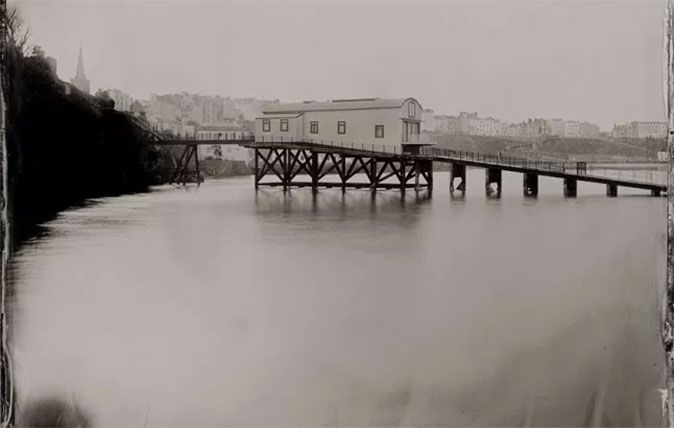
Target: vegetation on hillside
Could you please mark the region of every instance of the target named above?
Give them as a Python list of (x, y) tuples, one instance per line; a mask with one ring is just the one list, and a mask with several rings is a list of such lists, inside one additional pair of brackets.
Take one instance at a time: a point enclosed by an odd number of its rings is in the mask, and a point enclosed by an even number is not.
[(596, 139), (567, 138), (559, 137), (547, 137), (535, 139), (521, 140), (503, 137), (490, 137), (446, 134), (438, 133), (433, 135), (433, 139), (438, 142), (438, 146), (457, 150), (487, 153), (510, 152), (518, 153), (533, 152), (542, 157), (566, 158), (591, 157), (599, 159), (618, 158), (632, 158), (655, 159), (658, 151), (666, 150), (666, 139), (612, 139), (608, 138)]
[(146, 190), (149, 184), (166, 179), (165, 166), (172, 160), (156, 149), (141, 145), (142, 131), (128, 114), (115, 111), (111, 100), (90, 96), (59, 80), (50, 68), (40, 47), (32, 48), (30, 54), (26, 53), (25, 38), (17, 37), (8, 46), (6, 66), (8, 78), (4, 88), (8, 107), (6, 128), (8, 149), (10, 187), (15, 238), (23, 239), (34, 233), (34, 226), (52, 217), (58, 212), (90, 198)]

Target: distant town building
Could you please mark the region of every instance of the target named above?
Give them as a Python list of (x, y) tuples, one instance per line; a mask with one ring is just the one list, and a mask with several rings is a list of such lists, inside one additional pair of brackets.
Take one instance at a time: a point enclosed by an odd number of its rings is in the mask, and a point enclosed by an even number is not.
[(223, 119), (236, 119), (240, 114), (236, 107), (236, 103), (231, 98), (227, 97), (223, 99)]
[(595, 138), (600, 137), (601, 131), (598, 125), (587, 122), (581, 122), (579, 125), (579, 134), (580, 138)]
[(176, 137), (188, 139), (196, 139), (195, 126), (181, 122), (177, 120), (169, 121), (158, 118), (150, 118), (149, 122), (152, 128), (157, 131), (162, 133), (166, 133)]
[(460, 112), (458, 116), (440, 115), (433, 115), (434, 131), (450, 134), (459, 134), (481, 136), (504, 136), (512, 138), (531, 138), (551, 136), (578, 138), (596, 138), (601, 134), (598, 126), (589, 122), (567, 121), (560, 119), (528, 119), (520, 123), (507, 123), (491, 117), (480, 117), (477, 112)]
[(430, 109), (423, 109), (422, 114), (422, 131), (429, 132), (434, 132), (436, 127), (434, 119), (434, 111)]
[[(213, 158), (227, 160), (232, 160), (248, 162), (252, 160), (249, 149), (236, 145), (212, 144), (214, 145), (202, 145), (198, 146), (198, 155), (200, 159), (209, 158)], [(215, 126), (196, 126), (195, 131), (196, 139), (201, 140), (220, 140), (241, 138), (243, 131), (242, 126), (235, 121), (231, 121), (227, 124)]]
[(663, 138), (667, 136), (668, 127), (666, 122), (636, 122), (638, 138)]
[(477, 112), (470, 112), (460, 112), (458, 117), (460, 126), (459, 127), (458, 133), (462, 134), (473, 135), (479, 135), (478, 132), (479, 126), (477, 122), (479, 121), (478, 114)]
[(263, 115), (256, 119), (256, 139), (290, 139), (294, 138), (328, 143), (351, 145), (382, 150), (416, 152), (421, 145), (432, 144), (424, 141), (420, 134), (422, 118), (422, 106), (414, 98), (396, 99), (364, 98), (366, 99), (349, 99), (320, 102), (312, 101), (268, 106), (263, 111)]
[(148, 107), (148, 116), (168, 121), (180, 120), (185, 123), (192, 122), (206, 126), (217, 126), (224, 125), (233, 120), (254, 122), (255, 118), (261, 116), (264, 106), (278, 104), (278, 100), (272, 101), (249, 98), (235, 99), (228, 97), (183, 93), (158, 95), (152, 94)]
[(464, 133), (464, 126), (463, 121), (459, 117), (453, 116), (447, 116), (447, 133), (455, 135)]
[(563, 124), (563, 136), (570, 138), (581, 138), (580, 127), (580, 122), (576, 121), (565, 121)]
[(433, 127), (435, 132), (450, 133), (449, 130), (450, 127), (449, 122), (449, 116), (445, 115), (434, 115), (433, 120)]
[(187, 119), (187, 115), (182, 114), (180, 106), (167, 96), (160, 96), (155, 94), (151, 94), (151, 98), (147, 110), (147, 115), (151, 118), (168, 122), (176, 121), (183, 118)]
[(242, 116), (244, 120), (253, 121), (262, 114), (264, 108), (279, 104), (279, 100), (268, 100), (252, 98), (235, 98), (233, 101), (238, 115)]
[(633, 130), (629, 124), (621, 125), (615, 124), (613, 128), (612, 133), (613, 138), (636, 138), (636, 130)]
[(139, 100), (134, 100), (130, 106), (129, 110), (134, 116), (139, 117), (146, 118), (147, 115), (148, 105), (150, 103)]
[(490, 136), (496, 136), (503, 135), (504, 127), (502, 123), (498, 120), (490, 117), (484, 118), (480, 118), (477, 112), (470, 113), (464, 112), (460, 112), (458, 119), (459, 119), (461, 133), (469, 135)]
[(82, 48), (80, 48), (78, 58), (77, 69), (75, 77), (70, 82), (79, 90), (87, 94), (90, 94), (90, 80), (86, 77), (84, 68), (83, 59)]
[(114, 109), (120, 111), (130, 111), (133, 102), (133, 98), (128, 94), (120, 90), (116, 89), (108, 89), (104, 91), (108, 94), (109, 98), (113, 100), (115, 104)]
[(523, 122), (514, 124), (507, 124), (505, 131), (505, 136), (512, 138), (535, 138), (550, 135), (550, 128), (546, 119), (532, 119), (530, 118)]
[(564, 135), (564, 121), (561, 119), (547, 119), (545, 120), (547, 128), (547, 135), (561, 137)]
[(635, 121), (622, 125), (615, 124), (612, 132), (613, 138), (634, 138), (638, 139), (651, 138), (663, 138), (667, 137), (668, 127), (666, 122), (650, 121), (649, 122), (643, 121)]

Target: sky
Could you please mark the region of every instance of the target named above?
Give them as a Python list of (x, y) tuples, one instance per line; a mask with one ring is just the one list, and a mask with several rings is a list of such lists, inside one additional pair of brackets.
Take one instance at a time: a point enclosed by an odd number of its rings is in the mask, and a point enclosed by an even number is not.
[(238, 97), (253, 97), (291, 101), (370, 97), (397, 98), (413, 97), (439, 115), (470, 111), (512, 122), (534, 117), (592, 121), (607, 131), (615, 124), (636, 120), (665, 120), (663, 89), (664, 1), (509, 1), (196, 1), (192, 0), (152, 1), (114, 1), (8, 0), (17, 5), (30, 31), (30, 41), (58, 60), (58, 74), (64, 81), (74, 77), (79, 47), (83, 49), (86, 74), (93, 88), (118, 88), (137, 98), (149, 98), (150, 94), (185, 92)]

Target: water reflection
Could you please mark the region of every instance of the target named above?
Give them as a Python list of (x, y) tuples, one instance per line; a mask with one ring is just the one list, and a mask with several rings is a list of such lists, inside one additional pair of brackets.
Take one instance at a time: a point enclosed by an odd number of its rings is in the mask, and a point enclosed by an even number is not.
[(199, 189), (162, 187), (150, 194), (112, 198), (66, 213), (46, 226), (50, 233), (28, 243), (13, 260), (12, 339), (21, 408), (29, 409), (31, 400), (54, 392), (75, 399), (96, 423), (106, 426), (303, 425), (387, 426), (392, 425), (492, 426), (497, 425), (660, 425), (661, 364), (658, 309), (664, 274), (664, 199), (645, 196), (606, 199), (604, 186), (580, 186), (578, 199), (564, 199), (560, 181), (541, 179), (538, 199), (522, 198), (521, 175), (505, 174), (502, 199), (485, 199), (482, 172), (470, 170), (466, 198), (449, 198), (447, 174), (437, 173), (433, 198), (425, 192), (368, 191), (260, 189), (256, 194), (250, 178), (206, 182)]

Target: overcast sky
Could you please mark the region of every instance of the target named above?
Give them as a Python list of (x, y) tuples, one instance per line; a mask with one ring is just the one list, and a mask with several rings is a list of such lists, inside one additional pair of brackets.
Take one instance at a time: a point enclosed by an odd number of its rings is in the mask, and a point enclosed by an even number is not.
[(74, 75), (78, 48), (83, 47), (86, 72), (94, 88), (119, 88), (138, 98), (148, 98), (150, 93), (189, 92), (237, 97), (252, 96), (288, 101), (356, 97), (414, 97), (438, 113), (455, 114), (465, 109), (512, 122), (535, 116), (592, 121), (609, 130), (614, 123), (635, 120), (664, 120), (663, 83), (663, 25), (664, 1), (490, 1), (307, 2), (145, 1), (105, 1), (9, 0), (18, 5), (31, 31), (31, 43), (41, 45), (49, 56), (57, 57), (59, 77), (67, 81)]

